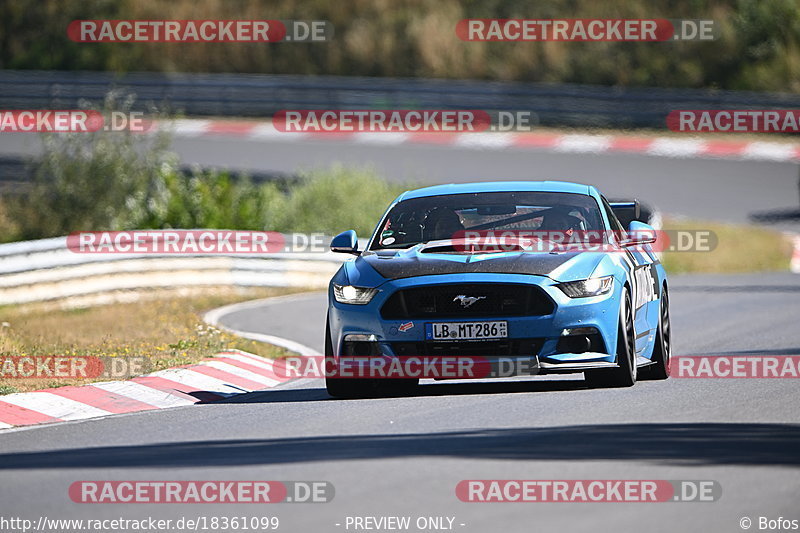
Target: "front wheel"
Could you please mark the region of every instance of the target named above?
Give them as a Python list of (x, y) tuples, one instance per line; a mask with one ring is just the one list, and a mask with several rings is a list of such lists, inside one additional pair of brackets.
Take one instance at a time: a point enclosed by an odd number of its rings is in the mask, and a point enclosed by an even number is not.
[(636, 355), (635, 348), (635, 333), (632, 304), (629, 292), (625, 289), (620, 312), (616, 356), (617, 368), (588, 371), (584, 374), (588, 385), (593, 388), (622, 387), (629, 387), (635, 384), (637, 377)]
[(654, 363), (644, 368), (645, 379), (656, 380), (663, 380), (669, 378), (670, 374), (671, 340), (671, 326), (669, 312), (669, 300), (666, 287), (664, 287), (660, 303), (659, 321), (652, 359)]
[(324, 362), (325, 380), (326, 390), (330, 396), (337, 398), (353, 398), (368, 395), (371, 388), (370, 380), (341, 378), (330, 377), (330, 373), (334, 373), (336, 362), (334, 357), (329, 324), (326, 324)]

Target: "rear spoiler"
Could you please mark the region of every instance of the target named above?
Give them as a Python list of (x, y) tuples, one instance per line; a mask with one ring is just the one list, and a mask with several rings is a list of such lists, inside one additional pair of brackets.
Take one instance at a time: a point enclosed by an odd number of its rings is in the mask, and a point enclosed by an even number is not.
[(641, 215), (641, 211), (640, 204), (638, 200), (634, 199), (633, 201), (627, 201), (609, 202), (610, 206), (616, 215), (620, 211), (624, 211), (633, 210), (633, 217), (630, 217), (634, 220), (638, 220)]

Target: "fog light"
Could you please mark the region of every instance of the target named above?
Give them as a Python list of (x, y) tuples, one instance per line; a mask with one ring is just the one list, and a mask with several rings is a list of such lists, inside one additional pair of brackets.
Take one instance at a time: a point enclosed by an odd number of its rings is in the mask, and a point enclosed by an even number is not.
[(373, 334), (348, 334), (344, 336), (342, 348), (342, 355), (347, 356), (366, 357), (379, 356), (382, 354), (379, 343), (377, 341), (377, 336)]
[(373, 334), (347, 334), (343, 337), (345, 342), (377, 342), (377, 336)]
[(604, 353), (604, 344), (601, 336), (598, 330), (593, 327), (579, 327), (575, 328), (567, 328), (563, 329), (556, 348), (559, 353), (576, 353), (595, 352)]
[(577, 328), (566, 328), (561, 331), (561, 336), (582, 335), (591, 335), (597, 333), (597, 329), (593, 327), (579, 327)]
[(585, 336), (570, 336), (568, 337), (563, 337), (558, 343), (557, 351), (564, 353), (583, 353), (589, 351), (591, 344), (591, 342), (589, 338)]

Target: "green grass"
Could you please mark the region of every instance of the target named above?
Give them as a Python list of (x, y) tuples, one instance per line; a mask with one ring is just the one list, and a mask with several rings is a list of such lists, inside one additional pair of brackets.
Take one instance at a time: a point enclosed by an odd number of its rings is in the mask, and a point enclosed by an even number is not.
[(682, 252), (665, 252), (662, 261), (668, 273), (741, 273), (765, 271), (783, 271), (788, 270), (792, 252), (792, 245), (783, 234), (769, 229), (748, 225), (725, 224), (713, 222), (674, 220), (664, 220), (664, 230), (709, 230), (716, 234), (717, 246), (712, 251)]

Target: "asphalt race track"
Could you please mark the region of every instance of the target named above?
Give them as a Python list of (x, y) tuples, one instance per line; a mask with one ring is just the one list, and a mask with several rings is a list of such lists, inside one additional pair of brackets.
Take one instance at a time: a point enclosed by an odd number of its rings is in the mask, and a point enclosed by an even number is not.
[[(514, 381), (425, 383), (414, 397), (349, 400), (330, 400), (319, 381), (306, 379), (230, 401), (0, 433), (0, 506), (5, 515), (86, 518), (211, 516), (215, 515), (278, 516), (285, 531), (345, 531), (346, 516), (453, 516), (456, 531), (740, 531), (739, 520), (746, 515), (757, 525), (758, 516), (796, 518), (800, 481), (800, 414), (796, 379), (671, 379), (664, 382), (641, 382), (629, 389), (587, 390), (578, 376)], [(800, 277), (788, 274), (676, 277), (671, 281), (675, 355), (753, 354), (800, 354)], [(66, 490), (74, 480), (200, 480), (204, 479), (327, 480), (335, 485), (336, 498), (329, 504), (223, 505), (83, 505), (70, 502)], [(723, 491), (717, 502), (669, 503), (462, 503), (455, 497), (455, 486), (462, 479), (628, 479), (717, 480)], [(325, 310), (324, 294), (312, 293), (224, 316), (222, 322), (232, 328), (283, 336), (321, 350)]]
[[(751, 517), (756, 531), (760, 516), (800, 518), (800, 398), (796, 379), (671, 379), (664, 382), (641, 382), (631, 389), (587, 390), (579, 376), (483, 382), (426, 382), (413, 397), (338, 401), (329, 398), (318, 380), (303, 380), (223, 402), (0, 432), (0, 511), (3, 516), (66, 518), (177, 518), (183, 516), (279, 516), (283, 531), (345, 531), (346, 516), (455, 516), (453, 529), (467, 532), (596, 531), (740, 531), (740, 518)], [(374, 166), (392, 179), (426, 183), (480, 179), (570, 179), (596, 184), (611, 197), (637, 196), (669, 213), (742, 223), (753, 213), (798, 206), (796, 163), (683, 159), (621, 154), (573, 154), (406, 145), (387, 147), (337, 142), (271, 142), (225, 138), (178, 138), (174, 146), (185, 162), (286, 172), (338, 162)], [(675, 355), (800, 355), (800, 275), (787, 274), (671, 277), (671, 295)], [(326, 480), (335, 484), (336, 498), (329, 504), (223, 505), (83, 505), (71, 502), (66, 491), (75, 480)], [(458, 501), (455, 486), (464, 479), (628, 479), (715, 480), (722, 485), (722, 497), (714, 503), (481, 504)], [(322, 351), (325, 309), (324, 294), (316, 293), (225, 315), (222, 322), (235, 329), (284, 337)], [(17, 136), (4, 139), (2, 154), (31, 152), (31, 143)]]

